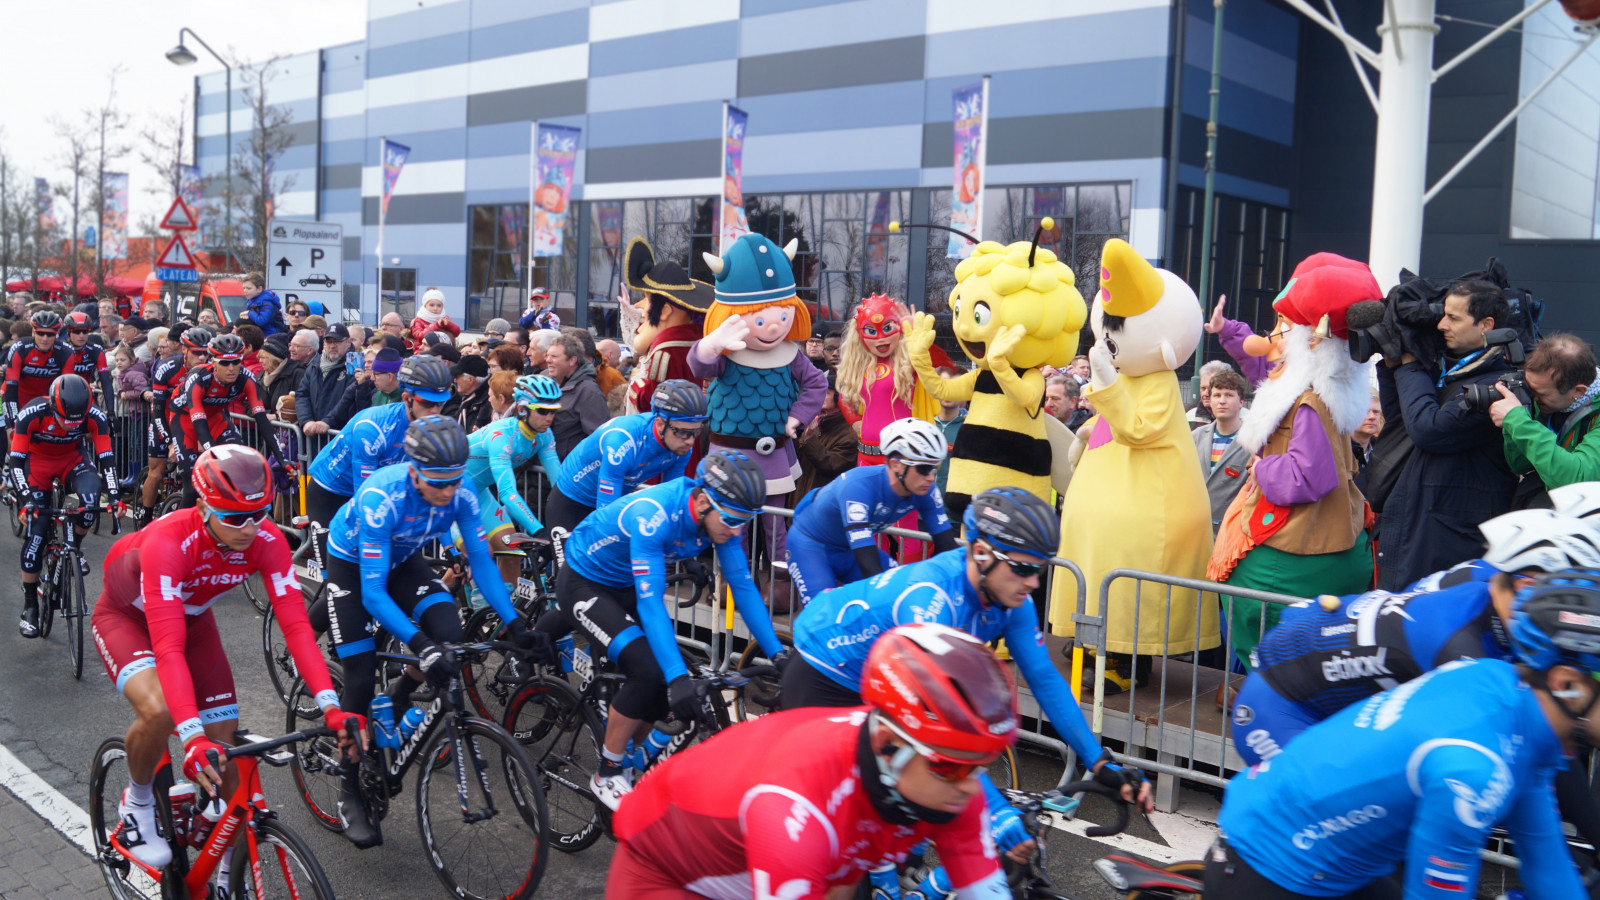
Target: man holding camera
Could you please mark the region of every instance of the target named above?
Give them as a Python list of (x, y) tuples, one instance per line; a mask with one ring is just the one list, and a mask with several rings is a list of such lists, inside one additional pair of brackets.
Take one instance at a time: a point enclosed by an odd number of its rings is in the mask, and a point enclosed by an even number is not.
[(1443, 314), (1437, 326), (1447, 347), (1438, 372), (1428, 370), (1408, 351), (1398, 360), (1388, 356), (1378, 370), (1381, 403), (1386, 421), (1402, 421), (1415, 447), (1401, 470), (1384, 507), (1379, 543), (1377, 588), (1398, 592), (1421, 577), (1476, 557), (1482, 550), (1476, 525), (1510, 510), (1515, 479), (1508, 467), (1500, 435), (1488, 412), (1469, 408), (1459, 401), (1470, 385), (1482, 384), (1487, 391), (1509, 368), (1502, 345), (1488, 346), (1484, 335), (1510, 320), (1511, 308), (1500, 288), (1488, 282), (1471, 279), (1452, 286), (1443, 301)]
[(1489, 407), (1489, 416), (1502, 430), (1505, 458), (1512, 472), (1524, 476), (1517, 490), (1518, 506), (1542, 506), (1545, 490), (1573, 483), (1600, 480), (1600, 433), (1593, 429), (1600, 406), (1600, 381), (1594, 350), (1587, 343), (1569, 334), (1555, 334), (1540, 341), (1528, 358), (1521, 377), (1526, 387), (1516, 392), (1501, 382), (1494, 385), (1500, 398)]

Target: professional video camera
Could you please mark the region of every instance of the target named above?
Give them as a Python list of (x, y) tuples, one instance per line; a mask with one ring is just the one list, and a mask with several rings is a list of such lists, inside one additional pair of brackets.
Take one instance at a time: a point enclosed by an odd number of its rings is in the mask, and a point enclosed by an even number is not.
[(1426, 279), (1403, 269), (1400, 283), (1394, 287), (1383, 301), (1362, 301), (1350, 306), (1346, 318), (1350, 334), (1349, 343), (1351, 358), (1363, 363), (1378, 353), (1395, 360), (1410, 352), (1426, 369), (1438, 371), (1446, 349), (1438, 324), (1443, 315), (1443, 301), (1452, 286), (1462, 281), (1483, 280), (1500, 287), (1513, 310), (1509, 322), (1496, 324), (1499, 331), (1509, 330), (1522, 351), (1530, 350), (1539, 338), (1539, 321), (1542, 316), (1542, 303), (1526, 290), (1511, 286), (1502, 263), (1496, 258), (1490, 258), (1484, 269), (1448, 279)]
[(1534, 401), (1522, 370), (1526, 356), (1516, 331), (1510, 327), (1488, 331), (1485, 335), (1486, 347), (1501, 346), (1505, 348), (1506, 360), (1515, 367), (1513, 371), (1503, 373), (1494, 383), (1486, 384), (1475, 383), (1466, 385), (1463, 394), (1457, 401), (1464, 410), (1487, 413), (1492, 404), (1503, 398), (1495, 386), (1501, 383), (1526, 406), (1533, 407)]

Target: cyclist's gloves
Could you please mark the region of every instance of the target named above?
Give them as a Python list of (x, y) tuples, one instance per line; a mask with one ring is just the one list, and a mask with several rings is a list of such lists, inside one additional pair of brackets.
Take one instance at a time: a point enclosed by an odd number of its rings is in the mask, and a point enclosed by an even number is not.
[(280, 463), (272, 466), (272, 471), (277, 491), (281, 493), (288, 493), (292, 484), (292, 479), (287, 467)]
[(683, 571), (691, 575), (696, 586), (703, 586), (711, 583), (711, 573), (704, 563), (695, 558), (681, 560)]
[(778, 670), (780, 676), (783, 674), (793, 658), (793, 650), (790, 648), (785, 648), (771, 658), (772, 665)]
[(419, 656), (417, 665), (429, 683), (441, 690), (448, 688), (450, 681), (460, 673), (453, 658), (423, 633), (419, 631), (409, 642), (410, 649)]
[(367, 722), (366, 717), (355, 713), (346, 712), (340, 709), (335, 709), (325, 713), (325, 724), (339, 736), (344, 736), (349, 723), (354, 723), (359, 741), (359, 734), (367, 729)]
[(675, 677), (668, 687), (669, 704), (674, 715), (681, 721), (687, 723), (698, 721), (707, 704), (705, 684), (686, 674)]
[(192, 740), (186, 745), (183, 766), (183, 774), (192, 781), (197, 781), (199, 773), (211, 764), (207, 754), (214, 750), (219, 758), (216, 767), (219, 776), (226, 753), (226, 748), (202, 734)]
[(1008, 851), (1020, 844), (1031, 839), (1022, 821), (1020, 812), (1014, 807), (1008, 804), (998, 811), (991, 811), (989, 819), (989, 833), (994, 842), (1003, 852)]
[(1146, 780), (1142, 771), (1134, 767), (1122, 767), (1112, 762), (1111, 752), (1107, 751), (1102, 755), (1100, 762), (1105, 763), (1094, 774), (1094, 779), (1103, 786), (1119, 789), (1125, 785), (1131, 786), (1135, 797)]
[(538, 665), (546, 666), (559, 664), (559, 660), (555, 652), (553, 643), (549, 635), (530, 629), (523, 618), (513, 619), (507, 628), (507, 634), (510, 640), (522, 650), (528, 653), (529, 657)]

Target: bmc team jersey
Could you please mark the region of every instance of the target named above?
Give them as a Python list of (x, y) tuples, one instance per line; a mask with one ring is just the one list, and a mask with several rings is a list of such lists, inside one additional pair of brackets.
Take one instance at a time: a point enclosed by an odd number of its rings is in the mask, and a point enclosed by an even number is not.
[(931, 837), (960, 897), (1008, 896), (1001, 877), (997, 891), (991, 882), (999, 875), (997, 853), (986, 835), (984, 798), (979, 794), (948, 824), (899, 826), (884, 822), (859, 782), (858, 751), (867, 708), (810, 708), (767, 714), (679, 753), (649, 773), (623, 801), (614, 819), (615, 835), (642, 870), (638, 880), (711, 898), (785, 898), (822, 900), (831, 888), (858, 883), (869, 869), (902, 861), (914, 845)]
[[(262, 576), (292, 659), (308, 662), (298, 667), (320, 706), (336, 705), (337, 697), (325, 667), (308, 664), (322, 657), (308, 618), (300, 583), (293, 571), (290, 552), (276, 523), (264, 520), (252, 544), (242, 552), (219, 546), (206, 530), (199, 510), (191, 507), (167, 515), (142, 529), (115, 541), (103, 566), (103, 591), (97, 605), (128, 616), (141, 612), (147, 624), (154, 659), (139, 668), (155, 667), (180, 740), (185, 742), (202, 732), (194, 686), (184, 654), (189, 618), (207, 614), (215, 600), (258, 571)], [(120, 678), (133, 674), (125, 669)]]
[(1563, 750), (1532, 690), (1521, 682), (1515, 666), (1498, 660), (1456, 660), (1401, 686), (1360, 703), (1315, 726), (1280, 756), (1250, 768), (1229, 781), (1219, 822), (1224, 838), (1245, 861), (1270, 881), (1289, 890), (1317, 897), (1339, 897), (1390, 874), (1403, 860), (1407, 900), (1475, 897), (1480, 860), (1478, 854), (1493, 827), (1504, 824), (1515, 842), (1523, 888), (1530, 897), (1571, 898), (1587, 896), (1566, 845), (1553, 787), (1556, 772), (1565, 765)]
[[(457, 489), (450, 503), (441, 507), (427, 503), (411, 485), (411, 468), (408, 462), (382, 468), (369, 477), (350, 501), (342, 506), (331, 522), (328, 549), (335, 557), (360, 565), (363, 606), (394, 638), (407, 643), (420, 630), (393, 600), (388, 589), (389, 572), (429, 542), (446, 536), (454, 525), (466, 539), (464, 545), (473, 573), (497, 572), (479, 521), (479, 510), (474, 493)], [(476, 579), (480, 591), (506, 623), (520, 615), (512, 605), (505, 585), (497, 578)]]
[(72, 351), (59, 339), (49, 351), (39, 348), (30, 337), (16, 342), (7, 356), (4, 393), (5, 417), (7, 422), (15, 422), (22, 406), (37, 398), (45, 396), (51, 383), (66, 370)]
[(242, 399), (246, 414), (254, 416), (259, 430), (258, 443), (275, 451), (274, 456), (281, 459), (262, 399), (262, 392), (253, 375), (241, 366), (234, 381), (226, 383), (217, 378), (213, 363), (206, 363), (189, 370), (181, 386), (172, 395), (170, 408), (184, 447), (194, 453), (206, 449), (230, 426), (229, 412), (233, 403)]
[(987, 642), (1003, 636), (1012, 656), (1047, 716), (1085, 763), (1091, 765), (1104, 754), (1063, 679), (1049, 658), (1032, 599), (1013, 609), (984, 605), (966, 575), (966, 549), (958, 548), (817, 595), (794, 621), (795, 648), (811, 665), (849, 691), (859, 692), (862, 669), (874, 640), (899, 625), (934, 622), (955, 628)]
[(151, 388), (153, 396), (151, 411), (154, 445), (163, 444), (171, 440), (170, 411), (169, 407), (173, 393), (183, 382), (188, 372), (185, 362), (185, 354), (181, 353), (161, 359), (155, 364), (151, 378)]
[[(604, 506), (586, 517), (566, 542), (569, 549), (565, 561), (577, 575), (598, 584), (636, 592), (638, 618), (667, 682), (687, 673), (664, 603), (665, 567), (670, 563), (695, 558), (713, 543), (691, 514), (692, 494), (698, 483), (694, 479), (682, 477), (645, 489)], [(713, 545), (721, 571), (747, 627), (763, 649), (780, 646), (761, 596), (751, 576), (742, 544), (737, 538)]]
[[(475, 489), (486, 520), (499, 507), (505, 510), (517, 527), (530, 534), (540, 531), (543, 526), (520, 492), (517, 482), (517, 469), (536, 456), (548, 477), (559, 470), (560, 464), (555, 452), (554, 438), (549, 430), (536, 433), (518, 418), (507, 418), (494, 421), (468, 436), (470, 451), (466, 475)], [(490, 491), (491, 487), (498, 491), (498, 502)]]
[(113, 409), (115, 396), (105, 348), (93, 342), (87, 342), (82, 348), (73, 347), (71, 355), (64, 368), (64, 372), (77, 374), (93, 387), (97, 386), (101, 394), (101, 404), (108, 409)]
[(874, 547), (877, 533), (893, 525), (913, 510), (917, 512), (926, 531), (933, 536), (952, 529), (941, 493), (935, 486), (926, 494), (902, 498), (894, 493), (886, 465), (873, 465), (848, 470), (831, 482), (807, 494), (796, 507), (789, 539), (800, 537), (832, 550), (847, 551)]
[(104, 412), (98, 406), (91, 406), (83, 422), (72, 428), (64, 427), (51, 409), (47, 398), (38, 398), (24, 406), (12, 426), (13, 430), (7, 464), (12, 474), (12, 485), (25, 497), (30, 495), (30, 487), (48, 492), (54, 480), (61, 478), (76, 465), (89, 463), (92, 454), (108, 489), (115, 483), (116, 468), (110, 437), (110, 429)]
[(411, 422), (406, 403), (393, 403), (362, 410), (350, 419), (345, 426), (314, 459), (309, 470), (310, 477), (328, 491), (343, 497), (352, 497), (358, 488), (374, 471), (406, 460), (402, 447), (404, 435)]
[(663, 482), (680, 477), (685, 473), (688, 456), (673, 454), (654, 434), (655, 413), (649, 412), (612, 419), (579, 443), (561, 463), (556, 484), (563, 495), (577, 503), (597, 509), (631, 493), (644, 483), (659, 476)]

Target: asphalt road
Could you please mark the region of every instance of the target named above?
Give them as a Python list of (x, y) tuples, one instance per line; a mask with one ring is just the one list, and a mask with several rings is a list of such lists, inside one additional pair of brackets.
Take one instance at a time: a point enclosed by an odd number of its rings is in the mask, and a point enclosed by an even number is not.
[[(64, 630), (59, 624), (47, 640), (24, 640), (15, 631), (14, 621), (21, 602), (21, 587), (9, 578), (0, 591), (0, 683), (6, 686), (0, 706), (0, 745), (66, 798), (87, 810), (90, 760), (95, 748), (106, 738), (123, 734), (131, 714), (90, 647), (82, 681), (73, 681), (68, 667)], [(308, 840), (339, 898), (403, 900), (449, 896), (425, 861), (413, 807), (414, 787), (409, 781), (384, 824), (385, 846), (363, 851), (318, 826), (303, 807), (289, 770), (264, 767), (266, 795), (281, 818)], [(243, 726), (263, 736), (281, 733), (286, 722), (285, 708), (272, 691), (260, 649), (261, 618), (241, 591), (234, 591), (214, 607), (235, 676)], [(1108, 900), (1120, 896), (1094, 873), (1091, 862), (1114, 848), (1064, 831), (1051, 830), (1048, 843), (1049, 870), (1062, 894), (1083, 900)], [(555, 898), (601, 897), (613, 844), (606, 838), (576, 856), (552, 851), (538, 895)], [(1024, 789), (1046, 789), (1061, 777), (1058, 761), (1024, 751), (1020, 764)], [(101, 562), (111, 538), (91, 535), (84, 545), (94, 567), (87, 582), (90, 600), (99, 593)], [(1136, 815), (1128, 835), (1160, 846), (1168, 843), (1150, 822)], [(1110, 821), (1110, 805), (1092, 796), (1085, 801), (1084, 818), (1096, 822)], [(0, 530), (0, 566), (19, 558), (20, 541)], [(1499, 892), (1486, 885), (1479, 895), (1490, 899)]]

